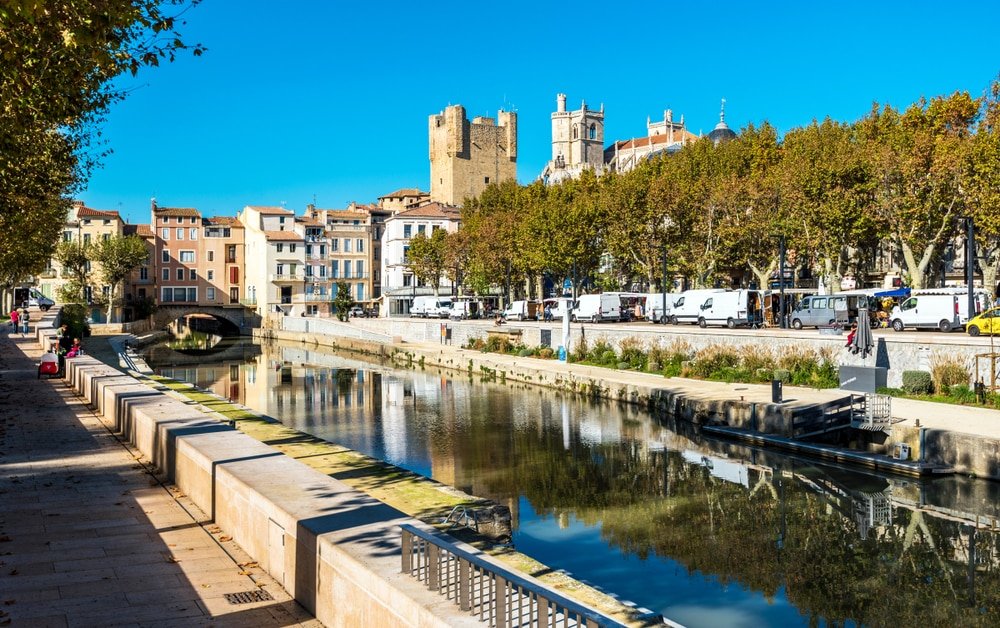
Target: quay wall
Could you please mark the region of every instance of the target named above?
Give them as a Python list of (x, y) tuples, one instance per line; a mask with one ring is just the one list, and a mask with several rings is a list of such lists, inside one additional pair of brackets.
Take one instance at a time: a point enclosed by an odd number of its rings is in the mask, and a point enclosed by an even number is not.
[[(887, 367), (888, 387), (901, 387), (903, 370), (930, 370), (934, 360), (940, 356), (961, 358), (975, 378), (976, 356), (994, 351), (989, 337), (971, 337), (963, 333), (941, 334), (910, 330), (902, 332), (877, 330), (875, 351), (865, 360), (846, 351), (846, 335), (825, 335), (814, 329), (799, 330), (700, 328), (693, 325), (657, 325), (639, 322), (626, 325), (582, 323), (571, 323), (571, 344), (583, 337), (591, 346), (597, 339), (604, 339), (617, 349), (623, 338), (636, 338), (646, 344), (660, 343), (667, 345), (676, 340), (684, 340), (696, 351), (711, 345), (755, 346), (775, 351), (793, 347), (832, 351), (839, 364)], [(462, 347), (472, 338), (485, 338), (490, 330), (497, 329), (491, 322), (438, 320), (434, 319), (382, 318), (378, 319), (352, 319), (348, 325), (364, 332), (390, 337), (396, 336), (415, 342), (440, 342), (442, 323), (451, 330), (451, 343)], [(521, 331), (523, 342), (528, 346), (550, 346), (555, 348), (563, 344), (561, 323), (511, 322), (498, 329)], [(988, 362), (982, 362), (986, 371), (985, 379), (989, 379)], [(995, 349), (1000, 353), (1000, 339)]]
[[(66, 361), (65, 383), (115, 432), (133, 444), (153, 466), (161, 479), (172, 481), (323, 624), (328, 626), (399, 625), (430, 627), (481, 625), (445, 598), (432, 592), (401, 570), (400, 524), (405, 523), (430, 530), (429, 526), (292, 459), (164, 391), (158, 390), (87, 355)], [(36, 332), (39, 345), (46, 349), (54, 332), (52, 316), (38, 324)], [(455, 543), (475, 553), (471, 546)]]

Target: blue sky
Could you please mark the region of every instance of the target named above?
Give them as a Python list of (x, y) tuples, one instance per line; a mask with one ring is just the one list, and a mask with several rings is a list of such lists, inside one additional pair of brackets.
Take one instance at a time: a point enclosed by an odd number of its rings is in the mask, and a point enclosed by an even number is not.
[(233, 215), (246, 204), (284, 204), (298, 213), (314, 199), (320, 207), (342, 208), (352, 200), (363, 203), (402, 187), (429, 189), (427, 118), (450, 104), (463, 104), (469, 115), (495, 115), (498, 108), (517, 110), (519, 131), (518, 179), (525, 184), (537, 177), (550, 155), (550, 117), (557, 92), (567, 93), (570, 108), (605, 105), (607, 142), (644, 135), (647, 116), (662, 118), (664, 108), (684, 115), (689, 130), (709, 132), (718, 120), (719, 100), (726, 97), (727, 122), (735, 129), (767, 119), (781, 131), (826, 116), (849, 121), (864, 115), (874, 100), (903, 107), (922, 97), (966, 90), (979, 96), (1000, 71), (995, 45), (1000, 18), (1000, 2), (570, 2), (454, 3), (206, 0), (187, 14), (186, 38), (209, 48), (204, 57), (189, 57), (121, 81), (129, 98), (114, 106), (101, 130), (112, 153), (79, 196), (93, 208), (119, 210), (131, 222), (148, 222), (151, 196), (162, 206), (194, 206), (207, 215)]

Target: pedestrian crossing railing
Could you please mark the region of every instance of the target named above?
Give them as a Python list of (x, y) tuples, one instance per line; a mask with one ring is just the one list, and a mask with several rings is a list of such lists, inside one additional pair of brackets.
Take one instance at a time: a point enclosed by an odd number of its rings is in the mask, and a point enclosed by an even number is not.
[(572, 628), (620, 627), (624, 624), (563, 596), (539, 583), (514, 573), (460, 546), (443, 535), (404, 524), (402, 528), (402, 572), (415, 577), (432, 591), (439, 593), (482, 622), (497, 627), (546, 626)]

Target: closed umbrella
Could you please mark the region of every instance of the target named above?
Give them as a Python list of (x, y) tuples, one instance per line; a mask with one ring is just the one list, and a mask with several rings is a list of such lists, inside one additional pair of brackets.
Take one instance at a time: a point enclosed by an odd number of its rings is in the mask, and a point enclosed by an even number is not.
[(874, 342), (868, 309), (859, 309), (857, 324), (857, 329), (851, 343), (851, 351), (855, 354), (860, 354), (863, 360), (872, 353), (874, 346)]

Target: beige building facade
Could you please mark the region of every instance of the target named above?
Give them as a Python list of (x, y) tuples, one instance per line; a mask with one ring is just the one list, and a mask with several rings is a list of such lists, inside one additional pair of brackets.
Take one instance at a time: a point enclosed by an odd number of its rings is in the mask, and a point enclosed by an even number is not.
[(499, 110), (497, 118), (477, 117), (470, 122), (466, 117), (466, 109), (459, 104), (448, 107), (439, 114), (429, 116), (429, 151), (431, 170), (430, 200), (448, 205), (461, 205), (466, 198), (477, 197), (488, 185), (516, 179), (517, 137), (517, 113)]
[(585, 100), (577, 111), (568, 111), (566, 107), (566, 94), (557, 94), (557, 110), (551, 116), (552, 156), (540, 177), (547, 183), (556, 183), (566, 179), (578, 177), (584, 170), (589, 169), (601, 174), (604, 170), (604, 117), (603, 104), (598, 111), (588, 109)]

